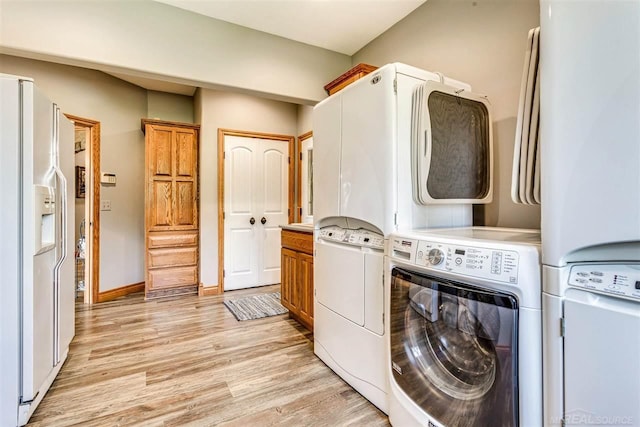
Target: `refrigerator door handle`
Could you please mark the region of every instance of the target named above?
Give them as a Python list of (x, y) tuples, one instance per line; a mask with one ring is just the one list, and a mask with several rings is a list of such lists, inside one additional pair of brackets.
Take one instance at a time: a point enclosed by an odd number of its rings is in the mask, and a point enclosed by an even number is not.
[[(60, 168), (59, 161), (59, 118), (60, 110), (56, 106), (55, 111), (54, 134), (54, 145), (53, 149), (55, 158), (53, 168), (61, 188), (59, 189), (61, 209), (60, 228), (60, 232), (61, 253), (54, 267), (54, 318), (59, 319), (60, 295), (60, 285), (61, 269), (63, 264), (67, 257), (68, 244), (67, 239), (67, 217), (68, 213), (67, 186), (67, 180)], [(60, 335), (59, 322), (55, 320), (54, 347), (54, 366), (58, 364), (60, 360), (60, 351), (59, 347)]]

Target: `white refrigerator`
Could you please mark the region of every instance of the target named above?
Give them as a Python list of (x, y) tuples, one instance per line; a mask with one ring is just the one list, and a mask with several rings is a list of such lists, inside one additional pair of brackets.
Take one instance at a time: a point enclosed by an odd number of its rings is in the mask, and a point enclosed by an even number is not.
[(58, 106), (40, 92), (31, 79), (0, 74), (0, 134), (1, 140), (0, 163), (0, 281), (0, 426), (25, 425), (53, 382), (67, 356), (70, 343), (75, 333), (74, 316), (74, 210), (70, 208), (74, 198), (73, 186), (74, 156), (74, 126), (61, 112)]

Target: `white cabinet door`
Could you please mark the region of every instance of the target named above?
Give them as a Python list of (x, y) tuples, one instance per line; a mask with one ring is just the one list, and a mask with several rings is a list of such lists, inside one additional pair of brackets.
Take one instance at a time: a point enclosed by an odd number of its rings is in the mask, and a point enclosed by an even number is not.
[(313, 189), (313, 198), (315, 202), (314, 219), (318, 222), (326, 218), (340, 216), (340, 164), (342, 137), (341, 135), (342, 99), (341, 95), (337, 95), (321, 102), (313, 111), (313, 124), (314, 152), (313, 173), (316, 184)]
[(224, 200), (224, 246), (225, 290), (239, 289), (263, 285), (280, 283), (280, 226), (288, 223), (288, 145), (278, 141), (248, 137), (226, 136), (225, 141)]
[(342, 136), (340, 167), (341, 186), (340, 191), (340, 216), (356, 218), (370, 223), (386, 234), (393, 228), (393, 215), (387, 212), (396, 212), (396, 201), (393, 197), (394, 191), (394, 173), (392, 165), (395, 165), (395, 134), (397, 125), (396, 110), (396, 97), (394, 91), (395, 69), (386, 67), (383, 71), (377, 71), (366, 77), (369, 82), (360, 82), (344, 92), (342, 96)]

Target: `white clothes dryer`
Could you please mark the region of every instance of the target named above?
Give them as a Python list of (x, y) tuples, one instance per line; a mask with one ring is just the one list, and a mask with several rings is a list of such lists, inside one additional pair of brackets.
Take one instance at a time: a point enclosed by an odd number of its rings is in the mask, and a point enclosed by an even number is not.
[(422, 230), (390, 235), (385, 271), (386, 283), (386, 307), (388, 311), (387, 333), (389, 353), (388, 368), (390, 382), (389, 405), (390, 422), (396, 426), (453, 426), (460, 427), (483, 426), (542, 426), (542, 371), (540, 237), (538, 230), (528, 230), (481, 227), (467, 227), (455, 229)]
[[(314, 350), (316, 355), (366, 398), (386, 414), (388, 382), (385, 366), (386, 348), (383, 288), (384, 249), (389, 233), (403, 228), (468, 226), (472, 224), (472, 203), (489, 203), (492, 196), (492, 142), (490, 109), (486, 99), (472, 93), (469, 85), (444, 76), (395, 62), (382, 67), (324, 100), (314, 107), (313, 118), (314, 284)], [(448, 149), (455, 142), (456, 150)]]
[(621, 263), (583, 262), (560, 268), (543, 266), (544, 354), (544, 396), (545, 426), (590, 425), (637, 426), (640, 422), (640, 262)]

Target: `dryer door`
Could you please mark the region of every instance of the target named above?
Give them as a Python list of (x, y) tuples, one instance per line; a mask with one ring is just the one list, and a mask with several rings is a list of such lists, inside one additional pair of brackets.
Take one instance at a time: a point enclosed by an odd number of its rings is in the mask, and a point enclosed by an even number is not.
[(317, 302), (340, 315), (360, 326), (364, 326), (365, 316), (364, 304), (365, 300), (365, 259), (364, 254), (359, 247), (333, 243), (320, 240), (316, 244), (316, 250), (314, 260), (314, 280)]
[(390, 324), (391, 361), (393, 372), (393, 381), (419, 406), (428, 414), (444, 425), (469, 426), (518, 426), (517, 334), (518, 316), (517, 301), (513, 296), (480, 289), (464, 284), (427, 276), (396, 268), (392, 270)]
[(606, 296), (574, 289), (568, 289), (564, 303), (565, 329), (564, 347), (565, 421), (568, 425), (579, 424), (620, 425), (638, 425), (640, 418), (640, 303), (612, 296)]

